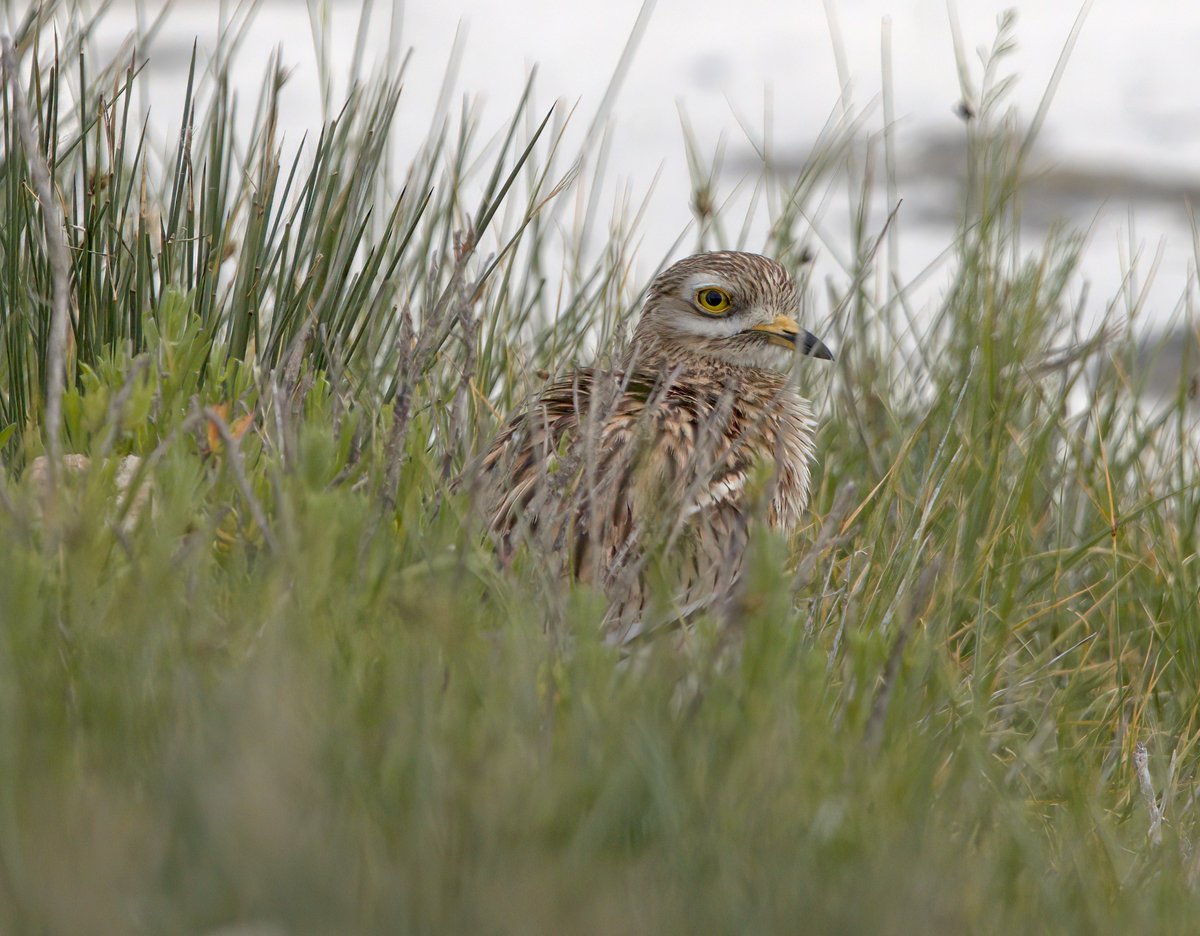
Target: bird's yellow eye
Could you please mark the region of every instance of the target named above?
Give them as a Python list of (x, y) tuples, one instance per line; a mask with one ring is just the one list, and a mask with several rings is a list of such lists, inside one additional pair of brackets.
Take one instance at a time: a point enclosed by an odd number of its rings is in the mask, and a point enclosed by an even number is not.
[(730, 295), (718, 287), (708, 286), (698, 290), (695, 299), (696, 303), (703, 311), (714, 314), (722, 313), (728, 310), (731, 305)]

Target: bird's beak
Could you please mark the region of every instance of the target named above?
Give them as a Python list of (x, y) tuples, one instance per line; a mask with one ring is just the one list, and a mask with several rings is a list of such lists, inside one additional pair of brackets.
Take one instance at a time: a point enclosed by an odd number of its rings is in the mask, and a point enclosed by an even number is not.
[(770, 322), (755, 326), (749, 329), (767, 334), (771, 343), (799, 351), (804, 355), (826, 360), (833, 360), (834, 356), (827, 346), (818, 338), (810, 332), (802, 328), (790, 316), (780, 315)]

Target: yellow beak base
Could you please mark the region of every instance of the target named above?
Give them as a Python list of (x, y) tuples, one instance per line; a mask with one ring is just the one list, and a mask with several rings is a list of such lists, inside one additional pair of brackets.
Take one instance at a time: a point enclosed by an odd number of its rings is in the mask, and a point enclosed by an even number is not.
[(793, 350), (798, 349), (805, 355), (832, 361), (833, 356), (825, 344), (809, 332), (801, 328), (795, 320), (785, 315), (779, 315), (770, 322), (754, 326), (749, 330), (767, 334), (770, 343)]

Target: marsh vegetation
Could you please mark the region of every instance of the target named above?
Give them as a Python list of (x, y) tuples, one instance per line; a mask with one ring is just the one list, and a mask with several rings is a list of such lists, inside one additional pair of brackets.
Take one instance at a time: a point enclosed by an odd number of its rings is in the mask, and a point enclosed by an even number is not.
[[(636, 208), (614, 214), (594, 197), (604, 163), (561, 147), (570, 110), (538, 105), (532, 86), (502, 126), (480, 126), (470, 109), (443, 106), (410, 165), (389, 162), (403, 88), (395, 75), (362, 81), (319, 134), (294, 147), (276, 135), (279, 63), (269, 70), (248, 136), (235, 132), (235, 94), (219, 65), (194, 67), (170, 150), (156, 151), (130, 102), (138, 60), (93, 61), (81, 51), (82, 25), (58, 36), (32, 18), (14, 37), (19, 71), (7, 74), (0, 193), (0, 919), (8, 932), (205, 932), (240, 922), (264, 932), (1187, 932), (1200, 915), (1197, 791), (1200, 666), (1197, 451), (1184, 381), (1167, 404), (1146, 407), (1129, 376), (1138, 346), (1119, 325), (1141, 302), (1136, 271), (1118, 297), (1086, 297), (1074, 276), (1080, 238), (1062, 231), (1032, 245), (1018, 235), (1028, 137), (1005, 107), (1003, 26), (992, 58), (965, 67), (964, 186), (946, 287), (928, 307), (912, 308), (907, 279), (879, 275), (894, 232), (866, 223), (871, 198), (894, 209), (903, 192), (875, 187), (838, 127), (806, 164), (761, 180), (769, 236), (747, 245), (693, 150), (697, 233), (680, 247), (745, 246), (778, 257), (808, 284), (813, 329), (837, 344), (838, 367), (799, 375), (822, 412), (811, 520), (794, 538), (755, 537), (735, 629), (700, 615), (680, 641), (651, 644), (632, 666), (600, 636), (603, 601), (523, 555), (500, 567), (459, 473), (505, 416), (554, 375), (620, 338), (638, 307), (637, 251), (665, 259), (669, 245), (638, 244)], [(806, 278), (808, 233), (824, 180), (841, 175), (860, 219), (843, 273), (819, 283)], [(47, 226), (30, 168), (46, 157), (64, 224)], [(55, 451), (87, 458), (37, 484), (28, 467)], [(24, 89), (36, 153), (22, 145), (13, 81)], [(59, 375), (54, 346), (55, 290), (68, 301)], [(48, 414), (46, 388), (59, 381), (62, 406)], [(53, 265), (55, 239), (68, 259), (65, 282)], [(872, 152), (887, 165), (886, 133)]]

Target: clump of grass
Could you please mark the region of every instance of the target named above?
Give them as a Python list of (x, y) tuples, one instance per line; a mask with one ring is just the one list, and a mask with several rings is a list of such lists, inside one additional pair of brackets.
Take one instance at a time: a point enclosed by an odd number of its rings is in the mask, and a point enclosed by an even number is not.
[[(468, 492), (451, 485), (468, 456), (539, 380), (584, 355), (593, 334), (617, 335), (637, 302), (623, 237), (594, 257), (558, 232), (578, 231), (562, 186), (599, 184), (560, 152), (563, 115), (536, 110), (532, 85), (491, 142), (471, 118), (440, 114), (396, 192), (386, 186), (387, 137), (404, 94), (394, 80), (359, 85), (319, 136), (288, 157), (276, 135), (279, 67), (273, 62), (250, 142), (236, 144), (228, 73), (194, 70), (174, 152), (154, 160), (128, 106), (138, 62), (99, 67), (52, 50), (36, 23), (15, 37), (38, 134), (67, 217), (71, 310), (61, 447), (91, 459), (47, 504), (22, 473), (48, 445), (45, 401), (52, 274), (9, 92), (0, 178), (0, 430), (6, 478), (0, 485), (0, 915), (12, 932), (206, 931), (241, 922), (289, 932), (402, 931), (857, 932), (1184, 931), (1199, 911), (1195, 795), (1200, 640), (1196, 630), (1198, 490), (1184, 394), (1164, 412), (1146, 412), (1121, 377), (1131, 339), (1084, 342), (1070, 290), (1080, 242), (1062, 234), (1030, 253), (1018, 242), (1022, 138), (1005, 131), (1001, 97), (975, 102), (971, 182), (947, 291), (933, 309), (908, 310), (903, 282), (868, 289), (883, 241), (862, 221), (851, 267), (830, 285), (831, 318), (847, 336), (827, 400), (812, 524), (792, 542), (756, 539), (734, 654), (713, 621), (696, 621), (684, 653), (656, 644), (632, 667), (599, 638), (603, 603), (587, 590), (541, 576), (531, 556), (501, 572), (480, 534)], [(802, 174), (761, 183), (775, 223), (764, 249), (803, 267), (804, 204), (854, 151), (832, 142)], [(117, 455), (140, 455), (152, 499), (131, 524), (112, 495)], [(718, 199), (704, 192), (705, 237), (720, 235)], [(694, 154), (696, 179), (718, 186)]]

